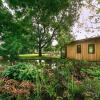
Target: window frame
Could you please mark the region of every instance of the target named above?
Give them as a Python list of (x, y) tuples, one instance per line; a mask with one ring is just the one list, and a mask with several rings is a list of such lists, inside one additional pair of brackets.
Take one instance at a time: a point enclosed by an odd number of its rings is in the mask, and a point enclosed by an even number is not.
[[(95, 44), (94, 43), (90, 43), (89, 45), (88, 43), (88, 54), (95, 54)], [(91, 47), (92, 45), (93, 51), (94, 52), (90, 52), (89, 48)]]
[(77, 54), (81, 54), (81, 44), (77, 44)]

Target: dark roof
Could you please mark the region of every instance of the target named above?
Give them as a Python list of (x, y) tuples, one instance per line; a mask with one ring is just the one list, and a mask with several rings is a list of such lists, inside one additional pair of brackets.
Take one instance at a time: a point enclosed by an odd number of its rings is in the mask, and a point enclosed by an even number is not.
[(68, 45), (73, 44), (71, 43), (76, 43), (81, 42), (94, 40), (100, 39), (100, 36), (95, 37), (87, 38), (79, 40), (75, 40), (69, 43), (66, 43), (65, 46)]
[(100, 36), (95, 37), (87, 38), (84, 39), (72, 41), (71, 43), (77, 42), (81, 42), (93, 40), (100, 39)]

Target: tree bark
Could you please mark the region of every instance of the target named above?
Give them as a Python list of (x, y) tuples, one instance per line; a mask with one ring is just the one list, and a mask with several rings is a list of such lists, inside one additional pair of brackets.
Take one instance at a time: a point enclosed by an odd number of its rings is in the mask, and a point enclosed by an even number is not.
[(63, 58), (62, 50), (62, 46), (60, 49), (60, 57)]
[(43, 56), (42, 55), (42, 49), (43, 48), (39, 47), (39, 57)]
[(41, 44), (42, 44), (40, 31), (39, 28), (39, 22), (38, 24), (38, 33), (39, 39), (38, 44), (39, 42), (38, 47), (38, 52), (40, 58), (42, 55), (42, 49)]
[[(41, 45), (41, 41), (39, 41), (39, 57), (43, 56), (42, 55), (42, 50)], [(41, 65), (41, 57), (39, 60), (39, 64)]]
[(39, 36), (39, 48), (38, 46), (39, 52), (38, 50), (39, 54), (39, 57), (43, 56), (42, 55), (42, 51), (41, 42), (42, 44), (41, 40), (41, 36)]

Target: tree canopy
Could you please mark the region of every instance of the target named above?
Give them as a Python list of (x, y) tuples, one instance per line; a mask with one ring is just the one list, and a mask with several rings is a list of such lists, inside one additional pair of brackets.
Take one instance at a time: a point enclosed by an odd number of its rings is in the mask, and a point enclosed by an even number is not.
[[(4, 7), (0, 5), (0, 9), (3, 8), (3, 11), (0, 10), (0, 14), (1, 13), (3, 12), (3, 15), (6, 17), (10, 17), (4, 19), (5, 23), (3, 21), (3, 17), (1, 18), (0, 16), (0, 20), (2, 20), (1, 25), (0, 23), (1, 30), (0, 28), (1, 33), (3, 33), (2, 37), (2, 41), (4, 41), (4, 43), (2, 46), (6, 52), (8, 52), (7, 56), (8, 55), (12, 54), (11, 56), (15, 54), (23, 53), (32, 51), (36, 50), (39, 52), (39, 56), (41, 56), (44, 49), (49, 46), (54, 38), (57, 38), (58, 35), (61, 34), (62, 30), (68, 34), (70, 33), (70, 28), (78, 17), (78, 10), (81, 4), (81, 0), (29, 0), (5, 0), (5, 1), (9, 6), (10, 9), (13, 9), (14, 13), (13, 16), (9, 11), (9, 9), (7, 9)], [(6, 16), (4, 15), (7, 14)], [(4, 10), (5, 9), (7, 10)], [(4, 13), (5, 12), (7, 13)]]

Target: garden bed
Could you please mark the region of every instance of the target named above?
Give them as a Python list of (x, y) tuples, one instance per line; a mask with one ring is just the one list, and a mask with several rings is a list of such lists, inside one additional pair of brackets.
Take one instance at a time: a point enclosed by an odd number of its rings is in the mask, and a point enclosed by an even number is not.
[[(28, 100), (32, 99), (37, 100), (91, 100), (89, 99), (95, 100), (99, 100), (100, 96), (100, 74), (97, 74), (100, 72), (99, 65), (99, 64), (87, 62), (72, 61), (68, 60), (60, 59), (61, 60), (57, 60), (55, 63), (55, 67), (51, 64), (46, 62), (39, 65), (39, 63), (33, 62), (17, 62), (15, 65), (11, 66), (5, 68), (5, 71), (3, 68), (0, 80), (0, 99), (3, 100), (7, 97), (10, 99), (24, 100)], [(54, 62), (50, 62), (53, 63), (54, 63)], [(4, 96), (5, 94), (5, 98)]]

